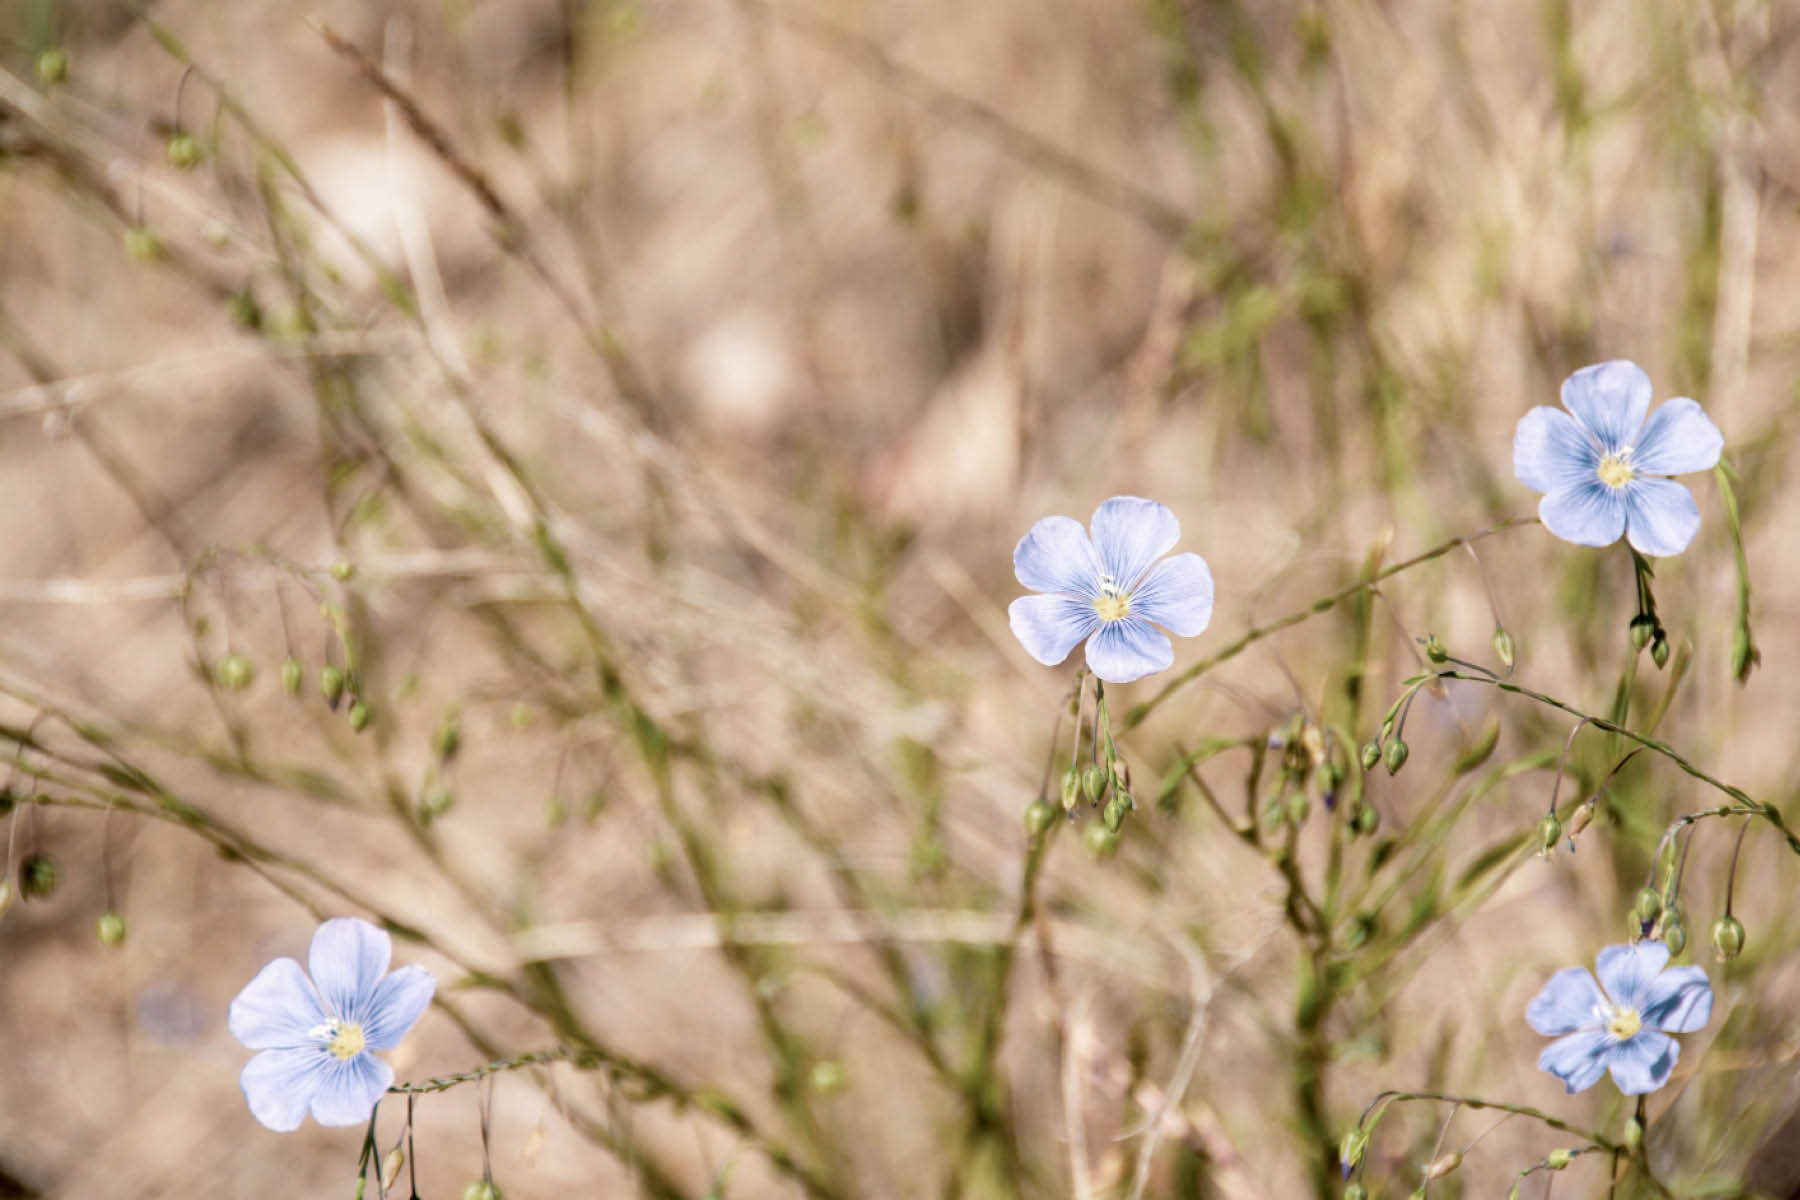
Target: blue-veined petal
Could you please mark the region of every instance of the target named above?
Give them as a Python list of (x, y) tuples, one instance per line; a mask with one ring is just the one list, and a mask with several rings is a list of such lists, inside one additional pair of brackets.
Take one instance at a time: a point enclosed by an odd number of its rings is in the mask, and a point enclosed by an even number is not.
[(1643, 425), (1653, 394), (1652, 382), (1642, 369), (1628, 360), (1615, 360), (1582, 368), (1565, 380), (1561, 390), (1562, 402), (1598, 441), (1603, 451), (1614, 451), (1633, 445)]
[(252, 1058), (240, 1074), (240, 1086), (253, 1117), (265, 1127), (278, 1132), (291, 1132), (301, 1124), (334, 1059), (321, 1045), (308, 1047), (265, 1050)]
[(1705, 1026), (1710, 1018), (1713, 1001), (1713, 993), (1705, 971), (1696, 965), (1665, 970), (1648, 984), (1640, 999), (1640, 1012), (1645, 1025), (1670, 1033), (1692, 1032)]
[(387, 933), (368, 922), (355, 918), (335, 918), (322, 923), (312, 938), (309, 956), (309, 970), (328, 1015), (350, 1021), (362, 1022), (368, 1001), (387, 967), (391, 952), (391, 939)]
[(1091, 524), (1093, 544), (1103, 567), (1117, 587), (1126, 591), (1134, 590), (1152, 563), (1173, 548), (1180, 536), (1179, 522), (1170, 509), (1158, 502), (1131, 496), (1117, 496), (1104, 501), (1094, 513)]
[(1608, 487), (1597, 476), (1584, 483), (1545, 495), (1539, 504), (1539, 515), (1547, 529), (1563, 539), (1583, 546), (1606, 546), (1616, 541), (1626, 527), (1626, 506), (1621, 490)]
[(1120, 620), (1104, 622), (1087, 643), (1087, 662), (1098, 678), (1111, 683), (1127, 683), (1169, 668), (1173, 661), (1173, 648), (1169, 638), (1140, 617), (1132, 616)]
[(393, 1049), (429, 1004), (435, 990), (435, 979), (424, 967), (409, 965), (398, 969), (381, 980), (368, 1004), (364, 1028), (365, 1044), (368, 1049), (384, 1051)]
[(1681, 397), (1664, 402), (1649, 418), (1639, 437), (1631, 459), (1634, 469), (1643, 474), (1666, 476), (1711, 469), (1718, 461), (1723, 445), (1723, 436), (1698, 403), (1689, 398)]
[(1131, 596), (1131, 612), (1181, 636), (1196, 636), (1208, 626), (1213, 607), (1214, 587), (1209, 567), (1197, 553), (1183, 553), (1158, 562)]
[(1100, 625), (1100, 618), (1089, 602), (1064, 595), (1028, 595), (1014, 600), (1008, 607), (1009, 623), (1015, 636), (1034, 659), (1047, 666), (1057, 665), (1066, 659), (1071, 650)]
[(1537, 1064), (1540, 1069), (1552, 1074), (1562, 1081), (1570, 1095), (1579, 1092), (1593, 1085), (1605, 1073), (1610, 1049), (1616, 1042), (1610, 1035), (1602, 1032), (1577, 1032), (1553, 1042), (1542, 1051)]
[(1641, 477), (1631, 481), (1623, 490), (1626, 504), (1626, 532), (1630, 544), (1642, 554), (1649, 556), (1667, 556), (1679, 553), (1690, 543), (1700, 524), (1700, 515), (1694, 497), (1686, 486), (1671, 479)]
[(1547, 981), (1528, 1006), (1527, 1020), (1533, 1030), (1545, 1036), (1559, 1036), (1583, 1030), (1595, 1030), (1603, 1027), (1604, 1021), (1598, 1012), (1605, 1001), (1592, 975), (1586, 968), (1573, 967), (1560, 970)]
[(389, 1064), (366, 1053), (358, 1053), (346, 1061), (329, 1057), (311, 1104), (312, 1115), (320, 1125), (332, 1127), (356, 1126), (367, 1122), (376, 1105), (393, 1081), (395, 1073)]
[(1015, 576), (1022, 585), (1035, 592), (1070, 594), (1093, 600), (1099, 593), (1100, 561), (1086, 531), (1074, 520), (1066, 516), (1051, 516), (1039, 520), (1016, 546), (1013, 557)]
[(1646, 1030), (1613, 1048), (1607, 1059), (1614, 1080), (1622, 1094), (1641, 1095), (1658, 1089), (1666, 1082), (1679, 1057), (1679, 1047), (1675, 1040), (1660, 1032)]
[(1600, 982), (1615, 1005), (1641, 1009), (1649, 983), (1663, 968), (1670, 956), (1667, 947), (1660, 941), (1645, 941), (1630, 945), (1614, 945), (1601, 950), (1597, 956), (1596, 967)]
[(256, 1050), (312, 1045), (318, 1040), (308, 1035), (325, 1020), (312, 985), (296, 960), (284, 957), (268, 963), (233, 1000), (229, 1008), (228, 1027), (235, 1038), (249, 1048)]
[(1596, 477), (1600, 454), (1593, 441), (1573, 416), (1559, 409), (1541, 406), (1531, 410), (1519, 421), (1514, 438), (1514, 467), (1516, 478), (1533, 490), (1546, 493), (1564, 490)]

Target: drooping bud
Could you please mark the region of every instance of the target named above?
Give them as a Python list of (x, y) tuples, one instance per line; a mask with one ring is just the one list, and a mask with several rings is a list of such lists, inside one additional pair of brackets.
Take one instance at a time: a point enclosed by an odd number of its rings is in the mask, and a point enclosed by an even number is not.
[(483, 1179), (472, 1182), (465, 1187), (462, 1200), (503, 1200), (503, 1192), (490, 1180)]
[(1596, 809), (1596, 802), (1595, 798), (1590, 798), (1576, 809), (1572, 815), (1569, 823), (1568, 832), (1571, 839), (1577, 836), (1586, 829), (1592, 820)]
[(139, 226), (132, 226), (125, 233), (125, 249), (128, 257), (137, 262), (150, 262), (160, 257), (162, 250), (161, 240), (155, 232), (147, 227)]
[(1712, 927), (1711, 934), (1712, 943), (1719, 958), (1728, 961), (1737, 957), (1742, 951), (1745, 940), (1744, 926), (1733, 916), (1728, 914), (1718, 919)]
[(1644, 1132), (1643, 1122), (1635, 1115), (1627, 1121), (1624, 1136), (1624, 1143), (1629, 1150), (1635, 1151), (1641, 1146)]
[(1383, 756), (1383, 762), (1390, 775), (1396, 774), (1404, 765), (1409, 755), (1409, 749), (1406, 743), (1399, 737), (1395, 737), (1387, 743)]
[(456, 757), (460, 749), (460, 727), (454, 717), (447, 716), (435, 732), (433, 738), (433, 749), (440, 762), (448, 763)]
[(245, 655), (238, 652), (231, 652), (224, 656), (215, 667), (215, 676), (219, 685), (226, 690), (239, 691), (246, 689), (254, 679), (254, 663)]
[(290, 655), (283, 661), (280, 672), (282, 686), (289, 698), (298, 698), (304, 682), (304, 673), (302, 665), (298, 660)]
[(1663, 631), (1659, 629), (1651, 642), (1651, 656), (1656, 668), (1661, 669), (1666, 666), (1670, 656), (1670, 650), (1668, 641)]
[(1107, 802), (1102, 814), (1102, 819), (1107, 829), (1116, 834), (1119, 830), (1126, 814), (1129, 810), (1129, 805), (1122, 797), (1115, 793), (1112, 799)]
[(28, 900), (46, 899), (53, 895), (59, 883), (59, 871), (55, 860), (46, 853), (35, 852), (25, 856), (19, 865), (19, 890), (22, 898)]
[(1515, 664), (1516, 648), (1513, 636), (1503, 628), (1497, 627), (1493, 635), (1492, 644), (1496, 656), (1508, 671), (1512, 670)]
[(1634, 903), (1633, 911), (1639, 921), (1646, 925), (1656, 920), (1662, 910), (1662, 898), (1654, 888), (1646, 887), (1639, 892)]
[(1573, 1159), (1575, 1153), (1567, 1148), (1557, 1148), (1547, 1154), (1544, 1161), (1546, 1166), (1549, 1170), (1558, 1171), (1565, 1169)]
[(1127, 762), (1121, 757), (1116, 757), (1111, 760), (1112, 774), (1115, 789), (1119, 791), (1130, 791), (1131, 775)]
[(1096, 822), (1088, 824), (1084, 832), (1084, 841), (1089, 851), (1099, 857), (1107, 857), (1116, 851), (1120, 841), (1119, 834), (1107, 828), (1104, 824)]
[(1097, 764), (1091, 764), (1084, 770), (1082, 780), (1082, 791), (1090, 804), (1097, 804), (1104, 793), (1108, 782), (1107, 772)]
[(200, 164), (205, 158), (205, 150), (200, 141), (192, 135), (185, 132), (178, 132), (169, 137), (165, 145), (165, 159), (172, 168), (183, 171), (189, 170)]
[(1366, 1200), (1367, 1196), (1366, 1188), (1358, 1181), (1352, 1181), (1345, 1188), (1343, 1192), (1343, 1200)]
[(361, 733), (372, 721), (372, 712), (368, 705), (361, 700), (354, 700), (348, 711), (348, 722), (353, 732)]
[(1443, 664), (1449, 657), (1447, 650), (1435, 633), (1428, 633), (1424, 641), (1424, 648), (1427, 659), (1434, 664)]
[(1366, 1129), (1359, 1124), (1346, 1132), (1340, 1142), (1339, 1151), (1339, 1159), (1343, 1177), (1347, 1179), (1361, 1162), (1369, 1142), (1369, 1135)]
[(338, 708), (346, 689), (346, 679), (344, 670), (328, 663), (321, 668), (319, 680), (321, 692), (329, 707), (334, 711)]
[(1553, 851), (1561, 835), (1561, 826), (1560, 822), (1554, 813), (1547, 813), (1538, 824), (1538, 839), (1542, 851), (1546, 856)]
[(381, 1180), (383, 1190), (390, 1190), (394, 1187), (405, 1160), (405, 1155), (401, 1146), (397, 1146), (385, 1157), (381, 1170)]
[(1380, 818), (1378, 811), (1373, 806), (1364, 802), (1359, 808), (1352, 820), (1352, 830), (1356, 835), (1365, 837), (1373, 834), (1379, 828)]
[(1297, 788), (1290, 793), (1287, 800), (1285, 816), (1288, 822), (1297, 827), (1302, 826), (1310, 814), (1310, 799), (1305, 791)]
[(1641, 612), (1633, 617), (1629, 625), (1630, 638), (1634, 648), (1640, 651), (1650, 644), (1659, 629), (1658, 621), (1653, 615)]
[(1456, 1170), (1461, 1164), (1463, 1160), (1463, 1155), (1461, 1151), (1453, 1150), (1430, 1162), (1425, 1169), (1424, 1175), (1426, 1180), (1435, 1180), (1448, 1175)]
[(122, 945), (127, 933), (127, 926), (122, 914), (115, 910), (108, 910), (99, 917), (96, 926), (96, 934), (102, 945), (110, 948)]
[(811, 1087), (817, 1094), (830, 1096), (842, 1091), (848, 1083), (847, 1072), (840, 1062), (830, 1059), (823, 1059), (814, 1063), (811, 1069), (810, 1078)]
[(45, 87), (53, 87), (64, 83), (69, 75), (70, 59), (67, 51), (60, 47), (51, 47), (40, 52), (36, 61), (36, 69), (39, 80)]
[(419, 815), (421, 824), (429, 825), (449, 812), (454, 805), (454, 793), (447, 787), (437, 786), (428, 790), (420, 800)]
[(1382, 748), (1376, 741), (1370, 741), (1361, 748), (1360, 761), (1364, 771), (1372, 771), (1382, 758)]
[(1065, 810), (1073, 811), (1080, 798), (1082, 783), (1082, 777), (1079, 769), (1073, 765), (1063, 774), (1061, 789), (1062, 804)]
[(333, 561), (328, 570), (333, 579), (339, 582), (346, 582), (353, 578), (356, 572), (355, 565), (345, 560)]
[(1669, 908), (1664, 912), (1661, 924), (1662, 940), (1667, 947), (1671, 957), (1679, 957), (1685, 949), (1688, 939), (1688, 935), (1684, 921), (1679, 910), (1675, 908)]

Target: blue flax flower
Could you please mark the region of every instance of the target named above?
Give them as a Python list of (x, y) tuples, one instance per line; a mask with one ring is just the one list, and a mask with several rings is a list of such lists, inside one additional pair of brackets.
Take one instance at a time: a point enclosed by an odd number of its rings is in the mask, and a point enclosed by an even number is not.
[(1214, 591), (1209, 567), (1198, 554), (1185, 553), (1157, 562), (1180, 538), (1180, 523), (1166, 506), (1151, 500), (1119, 495), (1100, 504), (1091, 521), (1092, 537), (1075, 519), (1056, 515), (1039, 520), (1014, 549), (1014, 573), (1021, 584), (1039, 594), (1020, 597), (1009, 606), (1010, 628), (1028, 652), (1043, 665), (1058, 665), (1085, 639), (1087, 664), (1101, 680), (1126, 683), (1169, 668), (1173, 661), (1172, 643), (1155, 625), (1184, 637), (1198, 635), (1210, 622)]
[(1609, 1069), (1622, 1094), (1641, 1095), (1664, 1085), (1678, 1058), (1679, 1046), (1669, 1034), (1697, 1031), (1709, 1021), (1714, 996), (1704, 971), (1695, 965), (1664, 970), (1670, 953), (1662, 942), (1648, 941), (1608, 947), (1597, 955), (1598, 984), (1586, 967), (1567, 968), (1554, 974), (1528, 1006), (1527, 1020), (1537, 1033), (1560, 1038), (1542, 1051), (1537, 1066), (1561, 1079), (1570, 1095), (1592, 1086)]
[(1545, 494), (1538, 510), (1545, 527), (1561, 538), (1585, 546), (1608, 546), (1624, 533), (1633, 547), (1646, 556), (1678, 554), (1689, 544), (1699, 525), (1699, 511), (1690, 490), (1666, 476), (1710, 469), (1719, 461), (1723, 436), (1693, 399), (1671, 398), (1645, 420), (1653, 393), (1649, 376), (1633, 362), (1617, 360), (1584, 367), (1562, 384), (1561, 399), (1568, 413), (1544, 405), (1531, 410), (1518, 423), (1514, 443), (1515, 474), (1526, 486)]
[(308, 1111), (321, 1125), (343, 1127), (364, 1123), (395, 1078), (392, 1067), (369, 1052), (393, 1050), (433, 997), (436, 982), (426, 969), (414, 964), (386, 974), (392, 946), (388, 933), (359, 918), (326, 920), (314, 934), (309, 954), (310, 979), (295, 960), (283, 957), (270, 963), (232, 1000), (228, 1027), (238, 1040), (258, 1053), (244, 1068), (239, 1082), (253, 1116), (267, 1128), (284, 1133), (298, 1128)]

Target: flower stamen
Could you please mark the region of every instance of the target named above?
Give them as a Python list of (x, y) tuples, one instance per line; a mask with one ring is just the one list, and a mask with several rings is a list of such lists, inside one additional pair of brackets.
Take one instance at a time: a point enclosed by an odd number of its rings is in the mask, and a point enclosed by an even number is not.
[(324, 1042), (327, 1050), (338, 1059), (347, 1060), (361, 1053), (365, 1048), (366, 1040), (363, 1028), (359, 1023), (342, 1021), (333, 1019), (308, 1032), (314, 1037)]
[(1642, 1016), (1636, 1008), (1622, 1006), (1612, 1010), (1607, 1025), (1607, 1031), (1622, 1041), (1630, 1040), (1642, 1029)]
[(1092, 605), (1095, 611), (1103, 621), (1112, 622), (1124, 619), (1131, 613), (1131, 598), (1129, 593), (1121, 589), (1108, 578), (1103, 576), (1100, 587), (1100, 595), (1094, 600)]
[(1611, 488), (1617, 489), (1622, 488), (1635, 478), (1636, 472), (1631, 462), (1632, 448), (1628, 446), (1604, 455), (1597, 467), (1597, 473), (1602, 482)]

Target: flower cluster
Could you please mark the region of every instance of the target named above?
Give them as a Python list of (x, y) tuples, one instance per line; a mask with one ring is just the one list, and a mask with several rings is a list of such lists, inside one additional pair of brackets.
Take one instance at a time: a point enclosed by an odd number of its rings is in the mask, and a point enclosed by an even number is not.
[(308, 1112), (323, 1126), (353, 1126), (365, 1122), (394, 1079), (394, 1069), (370, 1052), (392, 1050), (422, 1013), (434, 994), (435, 980), (424, 968), (412, 964), (387, 974), (392, 946), (388, 933), (355, 917), (324, 921), (312, 938), (309, 957), (310, 977), (293, 958), (279, 958), (265, 966), (230, 1004), (228, 1025), (235, 1038), (257, 1053), (243, 1070), (239, 1082), (253, 1117), (269, 1129), (286, 1133), (299, 1127)]

